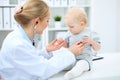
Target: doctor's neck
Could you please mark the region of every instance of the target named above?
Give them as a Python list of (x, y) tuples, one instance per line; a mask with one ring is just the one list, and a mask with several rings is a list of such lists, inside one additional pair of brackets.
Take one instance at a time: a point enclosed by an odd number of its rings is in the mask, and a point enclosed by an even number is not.
[(34, 27), (32, 26), (30, 25), (32, 24), (28, 24), (21, 27), (24, 29), (24, 30), (29, 39), (32, 40), (34, 37)]

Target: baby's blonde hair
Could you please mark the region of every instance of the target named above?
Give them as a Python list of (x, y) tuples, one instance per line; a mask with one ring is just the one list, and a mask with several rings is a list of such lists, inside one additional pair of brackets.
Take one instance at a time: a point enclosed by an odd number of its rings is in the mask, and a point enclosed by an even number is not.
[(15, 20), (20, 24), (24, 25), (29, 23), (32, 19), (39, 17), (39, 18), (43, 18), (47, 16), (48, 14), (49, 8), (47, 4), (42, 0), (28, 0), (22, 7), (22, 11), (21, 12), (14, 15)]
[(76, 7), (72, 7), (74, 8), (70, 8), (67, 13), (66, 16), (70, 15), (68, 16), (72, 18), (70, 19), (72, 19), (77, 22), (79, 22), (84, 21), (86, 25), (87, 23), (87, 15), (84, 9), (82, 8)]

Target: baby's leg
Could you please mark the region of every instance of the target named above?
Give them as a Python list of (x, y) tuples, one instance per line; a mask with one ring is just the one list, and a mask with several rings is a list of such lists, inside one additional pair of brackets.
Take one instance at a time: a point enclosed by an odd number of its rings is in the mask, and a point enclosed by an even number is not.
[(81, 61), (78, 61), (74, 67), (64, 75), (64, 80), (69, 80), (76, 77), (80, 76), (83, 72), (89, 70), (89, 66), (88, 62), (84, 60), (79, 60)]

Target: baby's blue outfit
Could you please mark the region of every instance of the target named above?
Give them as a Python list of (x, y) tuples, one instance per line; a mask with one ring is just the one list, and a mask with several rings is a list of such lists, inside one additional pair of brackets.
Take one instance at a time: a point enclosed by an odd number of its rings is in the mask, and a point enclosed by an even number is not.
[[(65, 37), (65, 39), (67, 42), (68, 46), (70, 46), (74, 44), (76, 42), (80, 40), (83, 40), (84, 37), (89, 37), (96, 41), (96, 42), (100, 43), (100, 39), (97, 33), (92, 31), (88, 28), (85, 28), (84, 30), (77, 34), (72, 34), (72, 33), (68, 31)], [(92, 50), (90, 45), (88, 44), (86, 44), (84, 49), (83, 50), (82, 54), (81, 54), (77, 56), (76, 57), (77, 62), (79, 60), (86, 60), (88, 63), (90, 67), (89, 70), (91, 69), (92, 61), (92, 57), (94, 53)]]

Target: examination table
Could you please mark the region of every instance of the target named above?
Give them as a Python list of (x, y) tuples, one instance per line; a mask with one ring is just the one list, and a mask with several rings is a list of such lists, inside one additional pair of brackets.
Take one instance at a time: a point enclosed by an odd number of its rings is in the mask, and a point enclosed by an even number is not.
[[(97, 55), (100, 56), (105, 57), (102, 59), (93, 61), (93, 66), (92, 70), (84, 73), (80, 76), (76, 78), (72, 79), (73, 80), (120, 80), (120, 53), (101, 53)], [(55, 75), (48, 79), (49, 80), (64, 80), (63, 77), (66, 72), (67, 71), (63, 71)]]

